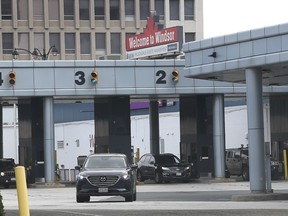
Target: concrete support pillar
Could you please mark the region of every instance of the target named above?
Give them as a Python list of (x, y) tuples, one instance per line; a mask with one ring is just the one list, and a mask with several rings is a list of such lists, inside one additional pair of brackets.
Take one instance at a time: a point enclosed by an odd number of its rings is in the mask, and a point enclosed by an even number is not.
[(102, 99), (95, 98), (94, 102), (95, 128), (95, 153), (121, 153), (126, 154), (130, 161), (132, 163), (131, 146), (131, 136), (130, 113), (130, 96), (116, 96)]
[(149, 110), (150, 113), (149, 117), (150, 125), (150, 152), (153, 153), (157, 154), (160, 153), (159, 140), (159, 114), (158, 105), (158, 101), (150, 101), (150, 105)]
[(266, 184), (264, 164), (265, 164), (264, 151), (264, 136), (263, 113), (262, 88), (262, 74), (260, 69), (256, 68), (250, 68), (245, 71), (246, 75), (247, 89), (247, 105), (248, 127), (248, 139), (249, 161), (250, 189), (252, 193), (266, 193)]
[(43, 113), (43, 117), (44, 123), (43, 121), (44, 127), (44, 157), (45, 177), (45, 182), (48, 183), (53, 183), (55, 180), (55, 150), (54, 137), (54, 133), (53, 102), (53, 98), (51, 97), (45, 97), (43, 103), (43, 107), (44, 111)]
[(215, 178), (225, 178), (225, 129), (224, 108), (224, 95), (216, 95), (214, 96), (213, 107), (213, 135), (214, 155), (214, 174)]

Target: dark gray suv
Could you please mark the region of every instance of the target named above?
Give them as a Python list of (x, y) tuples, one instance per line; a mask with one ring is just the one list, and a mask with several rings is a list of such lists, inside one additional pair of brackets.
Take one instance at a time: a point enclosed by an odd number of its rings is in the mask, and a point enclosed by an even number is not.
[[(240, 148), (235, 148), (227, 149), (225, 153), (226, 169), (226, 177), (230, 177), (230, 175), (233, 175), (242, 176), (243, 180), (248, 181), (249, 179), (249, 165), (248, 152), (248, 148), (246, 147), (242, 147)], [(279, 162), (277, 161), (271, 160), (271, 178), (274, 179), (278, 179), (281, 172), (281, 168)]]
[(136, 175), (137, 165), (130, 165), (127, 158), (125, 154), (104, 154), (93, 154), (88, 156), (80, 169), (80, 167), (74, 167), (80, 170), (79, 174), (77, 175), (76, 188), (76, 202), (90, 202), (90, 196), (120, 196), (124, 197), (126, 202), (131, 202), (136, 200)]
[(9, 185), (14, 185), (16, 184), (15, 173), (15, 164), (14, 159), (10, 158), (6, 158), (8, 159), (0, 159), (0, 185), (2, 185), (6, 188), (8, 188), (11, 186)]

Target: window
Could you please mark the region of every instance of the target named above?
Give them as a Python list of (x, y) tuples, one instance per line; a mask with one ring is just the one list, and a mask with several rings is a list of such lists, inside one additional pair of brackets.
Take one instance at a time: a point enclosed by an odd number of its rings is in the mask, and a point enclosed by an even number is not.
[(10, 56), (13, 50), (13, 33), (2, 33), (2, 40), (3, 54), (10, 54)]
[(41, 52), (41, 54), (44, 48), (44, 33), (34, 33), (34, 48), (38, 48)]
[(59, 20), (59, 0), (49, 0), (48, 4), (49, 8), (49, 20)]
[(91, 53), (90, 46), (91, 48), (90, 43), (90, 33), (81, 33), (80, 36), (80, 53), (83, 54), (89, 54)]
[(74, 20), (74, 0), (64, 0), (64, 20)]
[(179, 20), (179, 0), (170, 0), (170, 20)]
[(185, 33), (185, 42), (195, 41), (195, 33)]
[(119, 20), (120, 18), (120, 14), (119, 10), (120, 12), (119, 0), (110, 0), (110, 20)]
[(105, 4), (104, 0), (94, 0), (95, 8), (95, 20), (104, 20), (105, 10)]
[(95, 34), (96, 42), (96, 51), (102, 50), (100, 51), (106, 50), (106, 34), (104, 33), (97, 33)]
[(148, 0), (141, 0), (140, 3), (140, 20), (147, 20), (147, 17), (151, 16), (150, 15), (150, 6), (149, 2), (151, 1)]
[(80, 11), (79, 13), (80, 15), (80, 20), (89, 20), (90, 18), (89, 8), (90, 8), (89, 4), (89, 0), (83, 0), (79, 1), (80, 6), (79, 4)]
[(111, 54), (120, 54), (121, 52), (121, 39), (120, 35), (121, 37), (120, 33), (111, 33)]
[(126, 0), (125, 3), (125, 17), (126, 21), (132, 21), (134, 20), (135, 12), (135, 7), (134, 0)]
[(21, 20), (28, 20), (28, 0), (18, 0), (17, 5), (17, 11), (18, 19)]
[(33, 3), (33, 16), (34, 20), (44, 20), (44, 9), (43, 0), (34, 0)]
[(185, 0), (184, 3), (184, 16), (185, 20), (194, 20), (194, 0)]
[(57, 141), (57, 148), (59, 149), (64, 148), (64, 141)]
[(23, 48), (29, 50), (29, 33), (19, 33), (18, 36), (18, 47)]
[(60, 53), (60, 34), (58, 33), (49, 33), (49, 41), (50, 47), (55, 45), (56, 50), (57, 48), (58, 53)]
[(12, 1), (10, 0), (1, 0), (1, 6), (2, 20), (11, 20), (12, 18)]
[(65, 33), (65, 53), (68, 54), (75, 54), (75, 34), (73, 33)]
[(156, 13), (159, 17), (160, 20), (164, 20), (164, 0), (155, 0), (155, 7)]

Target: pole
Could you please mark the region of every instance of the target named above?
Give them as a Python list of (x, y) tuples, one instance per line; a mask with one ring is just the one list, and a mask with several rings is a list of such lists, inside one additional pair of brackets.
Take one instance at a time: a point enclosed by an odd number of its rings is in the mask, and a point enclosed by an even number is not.
[(18, 200), (19, 214), (19, 216), (30, 216), (28, 201), (27, 187), (26, 183), (25, 168), (22, 166), (17, 166), (15, 169), (16, 184)]

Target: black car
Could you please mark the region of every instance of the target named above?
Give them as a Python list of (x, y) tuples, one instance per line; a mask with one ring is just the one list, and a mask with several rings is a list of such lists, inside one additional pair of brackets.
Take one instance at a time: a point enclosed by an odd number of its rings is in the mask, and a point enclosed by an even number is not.
[(15, 173), (15, 164), (14, 159), (10, 158), (6, 158), (8, 159), (0, 159), (0, 185), (5, 186), (3, 187), (8, 188), (11, 186), (9, 185), (14, 185), (16, 184)]
[(76, 169), (80, 169), (76, 182), (76, 202), (90, 202), (90, 196), (121, 196), (125, 197), (125, 202), (131, 202), (136, 200), (136, 171), (137, 165), (129, 165), (128, 158), (123, 154), (110, 154), (92, 154), (88, 156), (85, 161), (81, 167), (75, 167)]
[(191, 177), (191, 164), (183, 163), (178, 157), (173, 154), (169, 153), (161, 154), (152, 154), (148, 153), (143, 155), (140, 159), (138, 163), (137, 176), (137, 180), (141, 182), (147, 179), (152, 179), (156, 181), (156, 183), (175, 181), (189, 182)]

